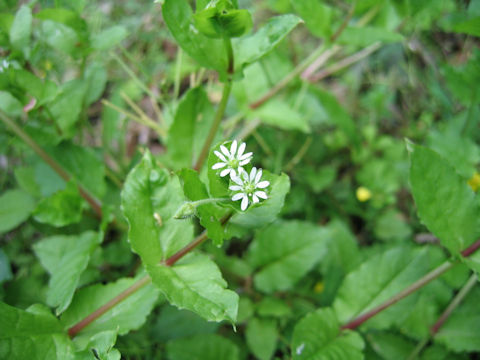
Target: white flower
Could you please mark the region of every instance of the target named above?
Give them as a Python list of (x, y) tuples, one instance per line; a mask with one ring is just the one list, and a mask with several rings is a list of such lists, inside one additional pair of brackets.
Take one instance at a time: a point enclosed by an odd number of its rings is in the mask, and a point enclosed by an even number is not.
[(223, 177), (229, 174), (232, 179), (237, 176), (237, 172), (240, 173), (244, 170), (242, 166), (246, 165), (251, 161), (253, 153), (251, 152), (244, 154), (246, 143), (241, 143), (237, 150), (237, 141), (235, 140), (231, 143), (230, 151), (222, 144), (220, 147), (221, 152), (215, 150), (214, 153), (221, 161), (212, 166), (213, 171), (214, 170), (225, 168), (220, 172), (220, 176)]
[(241, 210), (245, 211), (250, 203), (257, 203), (262, 199), (267, 199), (268, 197), (265, 191), (256, 189), (264, 189), (270, 185), (269, 181), (260, 181), (262, 176), (262, 168), (257, 171), (256, 167), (253, 167), (249, 175), (246, 171), (242, 169), (239, 177), (235, 177), (231, 179), (237, 184), (229, 187), (232, 191), (240, 191), (232, 196), (232, 200), (235, 201), (242, 199), (241, 206)]
[(4, 70), (9, 68), (10, 66), (10, 62), (8, 60), (4, 59), (1, 63), (0, 61), (0, 73), (4, 72)]

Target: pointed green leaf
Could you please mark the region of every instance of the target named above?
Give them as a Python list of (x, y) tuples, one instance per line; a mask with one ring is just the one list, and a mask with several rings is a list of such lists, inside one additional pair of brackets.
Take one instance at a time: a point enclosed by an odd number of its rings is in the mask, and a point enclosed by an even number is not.
[(300, 1), (290, 0), (291, 3), (296, 12), (300, 15), (305, 22), (305, 24), (312, 34), (321, 38), (327, 38), (332, 35), (332, 26), (333, 8), (323, 2), (316, 0), (304, 0)]
[(455, 352), (469, 351), (470, 352), (476, 352), (480, 351), (480, 340), (478, 336), (480, 329), (480, 304), (478, 300), (480, 296), (480, 291), (478, 287), (473, 289), (469, 295), (464, 300), (454, 311), (447, 320), (436, 335), (434, 339), (440, 343), (444, 344), (449, 349)]
[(278, 99), (272, 99), (258, 109), (254, 111), (249, 115), (253, 118), (258, 118), (265, 124), (273, 126), (285, 130), (297, 130), (308, 134), (311, 130), (307, 117), (295, 110), (286, 102)]
[(194, 254), (189, 254), (182, 259), (172, 267), (168, 267), (160, 264), (147, 266), (147, 269), (155, 285), (159, 287), (171, 304), (176, 306), (181, 309), (184, 308), (194, 312), (206, 319), (210, 321), (217, 321), (227, 320), (233, 323), (236, 319), (238, 307), (238, 295), (233, 291), (226, 289), (227, 285), (220, 272), (216, 264), (206, 255)]
[(280, 221), (274, 223), (265, 229), (258, 232), (249, 249), (249, 259), (251, 264), (259, 270), (254, 277), (255, 286), (262, 291), (269, 293), (288, 290), (316, 264), (322, 259), (326, 252), (326, 247), (330, 234), (328, 230), (307, 222), (293, 221)]
[(42, 265), (50, 274), (49, 288), (47, 292), (47, 302), (50, 306), (57, 307), (56, 311), (57, 315), (61, 313), (69, 306), (81, 275), (87, 266), (91, 255), (102, 239), (97, 233), (91, 232), (86, 232), (79, 235), (68, 236), (64, 235), (54, 236), (44, 239), (34, 245), (34, 250)]
[(187, 0), (165, 0), (162, 9), (163, 18), (169, 29), (181, 48), (201, 65), (208, 68), (212, 68), (222, 73), (226, 73), (227, 65), (226, 54), (222, 40), (208, 38), (200, 33), (193, 24), (192, 17), (193, 13)]
[(10, 41), (13, 47), (19, 50), (22, 50), (29, 46), (32, 29), (32, 12), (29, 6), (22, 5), (16, 14), (12, 25), (10, 29)]
[[(197, 214), (200, 219), (200, 223), (207, 231), (207, 235), (217, 246), (221, 246), (225, 237), (225, 232), (220, 220), (225, 214), (225, 209), (223, 209), (213, 203), (208, 203), (198, 206), (196, 209)], [(205, 185), (201, 181), (197, 172), (190, 169), (183, 169), (179, 174), (182, 180), (185, 194), (190, 201), (195, 201), (209, 198)]]
[[(404, 246), (400, 246), (376, 255), (368, 260), (346, 276), (338, 292), (333, 305), (339, 320), (344, 323), (365, 312), (371, 310), (416, 281), (438, 263), (431, 264), (428, 248), (422, 248), (412, 249)], [(366, 325), (371, 327), (384, 328), (395, 322), (401, 317), (408, 315), (409, 310), (415, 302), (416, 298), (412, 296), (396, 304), (370, 320)]]
[(21, 103), (18, 99), (8, 92), (6, 91), (0, 91), (0, 110), (11, 116), (20, 116), (23, 112), (23, 107)]
[[(158, 289), (150, 283), (144, 286), (129, 296), (81, 331), (75, 338), (76, 345), (82, 350), (87, 345), (91, 337), (98, 333), (106, 331), (115, 331), (116, 334), (123, 335), (142, 326), (157, 301), (159, 294)], [(105, 284), (96, 284), (81, 289), (76, 293), (70, 306), (61, 316), (61, 321), (65, 329), (69, 328), (127, 289), (138, 281), (140, 278), (123, 278), (113, 283)]]
[(79, 192), (75, 181), (69, 181), (65, 189), (59, 191), (47, 198), (43, 198), (38, 204), (34, 212), (34, 217), (36, 221), (49, 224), (57, 227), (61, 227), (69, 224), (78, 223), (81, 219), (83, 210), (86, 205)]
[(218, 335), (212, 334), (204, 334), (189, 338), (184, 338), (172, 341), (167, 344), (167, 350), (168, 358), (173, 360), (190, 360), (194, 359), (209, 360), (240, 360), (240, 352), (237, 346), (229, 340)]
[(276, 323), (273, 319), (263, 319), (253, 318), (248, 321), (245, 333), (246, 341), (249, 348), (258, 360), (269, 360), (275, 352), (278, 334)]
[(156, 163), (151, 154), (147, 151), (142, 160), (128, 175), (122, 193), (122, 210), (129, 224), (129, 230), (128, 239), (133, 250), (140, 255), (144, 264), (156, 264), (172, 255), (193, 239), (193, 227), (191, 222), (172, 218), (185, 200), (178, 177), (169, 175), (165, 169), (161, 169)]
[(72, 343), (58, 321), (54, 316), (44, 309), (33, 307), (26, 311), (10, 306), (0, 301), (0, 322), (2, 330), (0, 333), (0, 358), (12, 360), (22, 360), (26, 359), (33, 360), (57, 359), (74, 360), (74, 351)]
[(439, 238), (442, 244), (453, 254), (457, 254), (471, 244), (480, 234), (480, 213), (474, 193), (465, 180), (460, 177), (449, 163), (434, 151), (418, 145), (410, 144), (411, 151), (410, 158), (410, 182), (419, 217), (432, 233)]
[(297, 324), (294, 329), (291, 348), (294, 360), (311, 359), (334, 360), (342, 359), (355, 360), (364, 358), (362, 351), (364, 348), (364, 343), (361, 337), (356, 333), (348, 330), (340, 333), (340, 326), (333, 310), (325, 307), (307, 315), (301, 320)]
[(34, 208), (35, 204), (33, 198), (26, 192), (16, 189), (18, 190), (11, 190), (7, 191), (0, 196), (0, 233), (4, 233), (13, 229), (27, 219)]
[(97, 50), (101, 50), (102, 51), (107, 50), (115, 46), (127, 37), (128, 33), (125, 27), (120, 25), (115, 25), (97, 34), (92, 37), (92, 47)]
[(190, 167), (198, 156), (213, 119), (213, 108), (205, 92), (202, 87), (196, 87), (188, 91), (182, 98), (177, 108), (174, 120), (168, 132), (168, 139), (167, 143), (168, 153), (177, 169), (184, 167)]
[(300, 17), (290, 14), (272, 17), (267, 23), (251, 36), (233, 40), (233, 46), (236, 66), (239, 67), (253, 63), (268, 53), (284, 39), (301, 21)]

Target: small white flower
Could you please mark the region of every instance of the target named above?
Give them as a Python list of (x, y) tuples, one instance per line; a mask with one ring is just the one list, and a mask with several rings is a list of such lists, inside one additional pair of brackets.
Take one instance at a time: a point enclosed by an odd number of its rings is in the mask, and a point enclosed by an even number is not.
[(265, 191), (256, 189), (264, 189), (270, 185), (269, 181), (260, 181), (262, 176), (262, 168), (257, 171), (256, 167), (253, 167), (249, 175), (246, 171), (242, 169), (239, 177), (232, 178), (236, 185), (231, 185), (228, 189), (235, 191), (240, 191), (232, 196), (232, 201), (242, 200), (241, 205), (241, 210), (245, 211), (250, 203), (257, 203), (262, 199), (267, 199), (268, 197)]
[(223, 144), (220, 147), (221, 152), (215, 150), (214, 153), (221, 161), (212, 166), (212, 169), (215, 170), (225, 168), (220, 172), (220, 176), (223, 177), (229, 174), (232, 179), (237, 176), (237, 172), (240, 173), (244, 171), (243, 166), (247, 164), (251, 161), (253, 153), (251, 152), (244, 154), (245, 149), (247, 144), (241, 143), (237, 150), (237, 140), (233, 140), (229, 151)]
[(8, 60), (4, 59), (1, 63), (0, 61), (0, 73), (4, 72), (4, 70), (9, 68), (10, 66), (10, 62)]

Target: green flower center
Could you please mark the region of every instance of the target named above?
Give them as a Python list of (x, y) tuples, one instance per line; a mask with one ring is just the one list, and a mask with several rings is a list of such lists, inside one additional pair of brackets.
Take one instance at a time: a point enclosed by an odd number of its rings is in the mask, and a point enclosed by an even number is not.
[(250, 183), (245, 184), (244, 187), (244, 192), (250, 196), (252, 195), (255, 190), (255, 185), (249, 182)]
[(238, 168), (240, 164), (238, 160), (236, 159), (232, 159), (230, 160), (229, 160), (227, 164), (228, 164), (229, 167), (233, 169), (237, 169)]

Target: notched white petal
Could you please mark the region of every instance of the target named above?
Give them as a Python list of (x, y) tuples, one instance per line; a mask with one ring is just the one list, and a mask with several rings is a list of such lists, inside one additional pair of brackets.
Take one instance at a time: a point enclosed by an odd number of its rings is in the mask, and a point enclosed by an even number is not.
[(256, 196), (263, 199), (267, 199), (268, 198), (267, 194), (263, 191), (256, 191), (254, 194), (254, 196)]
[(234, 140), (231, 145), (230, 152), (231, 155), (234, 156), (235, 156), (237, 148), (237, 142), (238, 141)]
[(243, 198), (241, 204), (241, 210), (244, 211), (245, 211), (248, 206), (248, 197), (244, 194), (243, 193)]
[(232, 169), (228, 168), (226, 169), (225, 169), (220, 172), (220, 176), (223, 177), (227, 175), (232, 171), (230, 170)]
[(233, 191), (238, 191), (242, 190), (242, 186), (236, 185), (232, 185), (228, 188)]
[(246, 143), (244, 142), (242, 143), (241, 143), (238, 149), (237, 154), (237, 155), (240, 159), (242, 155), (245, 150), (246, 146)]
[(241, 178), (239, 177), (235, 177), (231, 179), (233, 180), (231, 181), (233, 181), (237, 184), (241, 186), (243, 186), (244, 183), (243, 182)]
[(256, 175), (255, 180), (255, 184), (257, 184), (260, 180), (262, 176), (262, 169), (259, 169)]
[(254, 166), (251, 170), (249, 178), (250, 182), (254, 182), (253, 181), (255, 178), (257, 172), (257, 168), (255, 167)]
[(219, 162), (219, 163), (214, 164), (212, 167), (213, 170), (216, 170), (224, 167), (228, 164), (224, 163)]
[[(253, 153), (251, 152), (241, 155), (239, 153), (238, 157), (240, 160), (244, 160), (252, 157)], [(249, 160), (251, 160), (250, 158)]]
[(224, 155), (218, 151), (216, 150), (215, 149), (214, 153), (218, 158), (224, 162), (228, 162), (227, 161)]
[(223, 154), (229, 158), (231, 158), (231, 155), (227, 148), (223, 145), (221, 145), (220, 147), (220, 151), (221, 150)]
[(240, 161), (239, 165), (240, 164), (242, 166), (243, 166), (249, 163), (251, 159), (248, 159), (244, 160)]
[(256, 188), (258, 188), (262, 189), (268, 187), (270, 185), (269, 181), (263, 181), (259, 182), (257, 185), (256, 183)]
[(242, 193), (236, 193), (238, 194), (234, 194), (232, 197), (232, 200), (235, 201), (239, 200), (245, 197), (246, 196)]
[(252, 197), (253, 203), (258, 203), (260, 201), (258, 197), (257, 197), (254, 193)]

